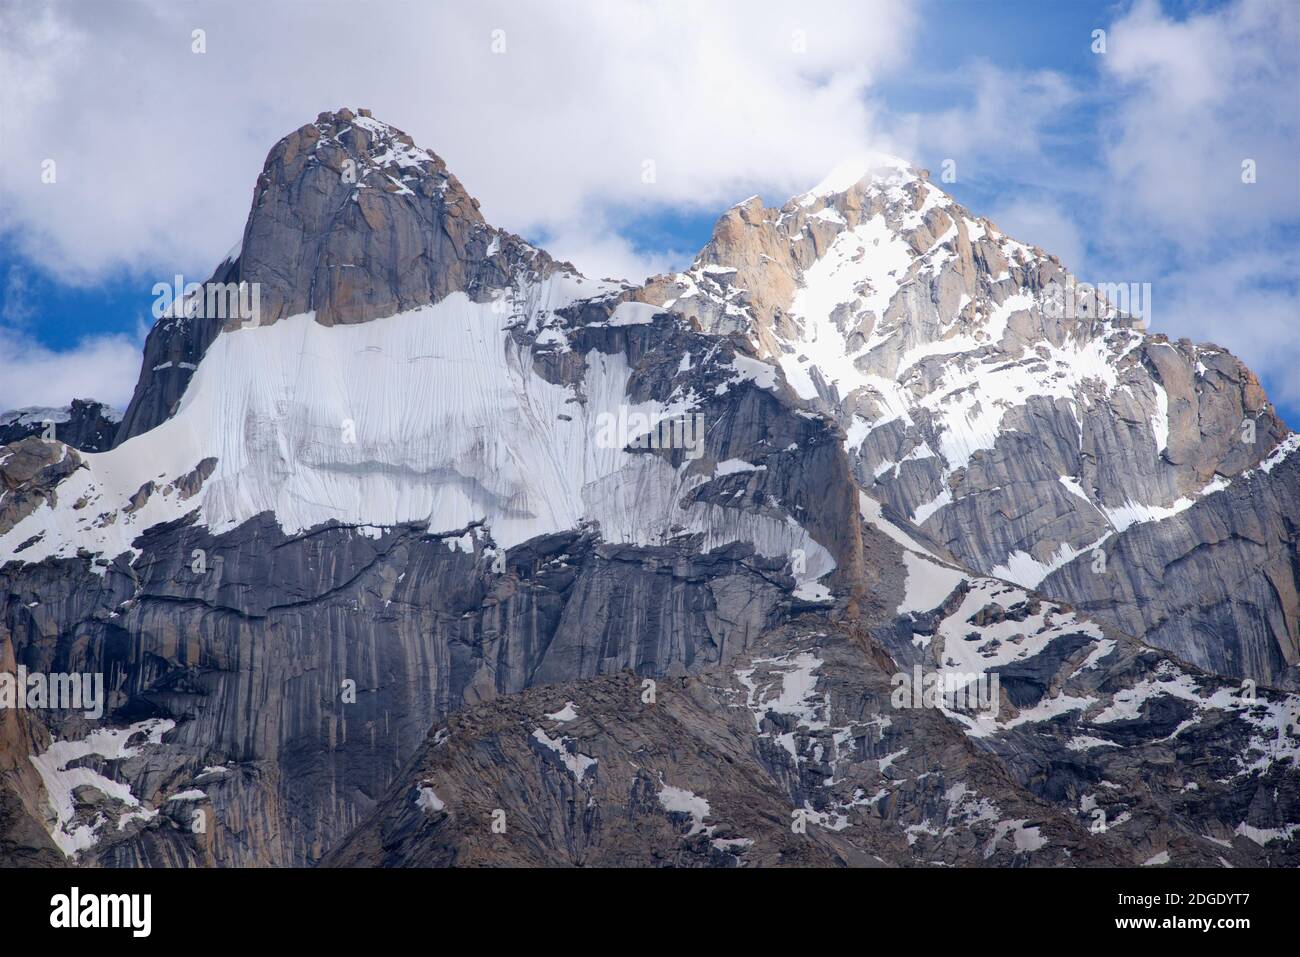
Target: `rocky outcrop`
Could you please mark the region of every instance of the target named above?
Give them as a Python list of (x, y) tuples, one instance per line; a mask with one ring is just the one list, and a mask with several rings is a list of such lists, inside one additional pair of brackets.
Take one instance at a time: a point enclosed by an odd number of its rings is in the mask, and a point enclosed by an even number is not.
[[(676, 867), (889, 866), (903, 863), (992, 865), (1122, 862), (1119, 850), (1089, 841), (1085, 828), (1027, 793), (1011, 794), (997, 762), (981, 754), (935, 712), (918, 712), (901, 721), (888, 705), (888, 682), (849, 640), (784, 633), (770, 635), (760, 660), (743, 659), (736, 670), (655, 683), (624, 674), (583, 683), (558, 685), (457, 714), (435, 728), (420, 755), (400, 776), (370, 819), (323, 863), (330, 866), (666, 866)], [(799, 700), (795, 685), (807, 668), (818, 696)], [(928, 736), (927, 754), (909, 759), (910, 744)], [(1023, 845), (1028, 833), (1043, 841), (1031, 855)], [(916, 780), (921, 765), (944, 769)], [(999, 795), (994, 806), (978, 795)]]
[(1294, 511), (1300, 498), (1300, 458), (1284, 447), (1261, 467), (1238, 475), (1226, 488), (1206, 496), (1179, 513), (1157, 521), (1134, 524), (1106, 542), (1097, 556), (1086, 554), (1051, 574), (1041, 586), (1046, 592), (1066, 597), (1090, 615), (1211, 671), (1300, 691), (1300, 536)]
[[(449, 539), (409, 529), (374, 540), (347, 529), (322, 530), (290, 541), (266, 521), (217, 539), (192, 526), (150, 532), (141, 543), (143, 560), (113, 565), (100, 579), (79, 562), (6, 569), (0, 576), (0, 592), (7, 596), (3, 634), (33, 670), (106, 674), (114, 726), (129, 727), (146, 718), (171, 724), (144, 763), (106, 763), (104, 774), (126, 786), (137, 801), (164, 814), (120, 829), (104, 826), (82, 858), (106, 864), (160, 864), (170, 860), (230, 864), (304, 864), (312, 862), (357, 824), (439, 715), (539, 684), (632, 669), (648, 674), (686, 674), (744, 649), (791, 604), (779, 565), (737, 547), (699, 556), (691, 547), (639, 549), (609, 547), (579, 533), (539, 540), (505, 554), (498, 573), (486, 543), (473, 529)], [(82, 740), (93, 728), (73, 716), (48, 725), (61, 740)], [(198, 843), (185, 825), (196, 810), (212, 814), (212, 827)], [(203, 572), (194, 571), (196, 549), (205, 554)], [(198, 789), (204, 797), (175, 799)]]
[(436, 154), (416, 147), (408, 135), (369, 116), (369, 111), (326, 113), (283, 139), (272, 150), (256, 186), (240, 259), (239, 279), (261, 285), (261, 323), (271, 323), (282, 317), (312, 311), (324, 325), (359, 322), (439, 301), (452, 291), (464, 291), (477, 300), (509, 284), (520, 267), (544, 278), (556, 265), (543, 253), (485, 223), (474, 200)]
[(0, 446), (11, 444), (30, 436), (49, 437), (84, 452), (99, 452), (110, 448), (122, 417), (110, 407), (98, 401), (87, 399), (74, 399), (69, 406), (61, 409), (39, 408), (28, 408), (0, 414)]
[[(46, 796), (38, 773), (30, 759), (35, 740), (44, 732), (39, 729), (39, 722), (31, 720), (31, 712), (15, 709), (8, 704), (0, 710), (0, 861), (8, 867), (57, 867), (66, 865), (66, 859), (49, 835), (43, 815), (34, 811), (44, 803)], [(15, 675), (17, 663), (12, 643), (0, 639), (0, 674)]]
[[(6, 533), (42, 506), (58, 507), (58, 484), (81, 466), (82, 460), (75, 451), (60, 441), (28, 436), (9, 446), (0, 447), (0, 534)], [(14, 554), (21, 554), (27, 541), (14, 546)], [(74, 507), (87, 505), (79, 502)]]
[[(184, 314), (179, 310), (159, 319), (150, 330), (145, 342), (141, 372), (131, 399), (114, 436), (113, 445), (119, 445), (131, 438), (149, 431), (174, 414), (198, 365), (209, 346), (221, 330), (222, 323)], [(219, 265), (204, 287), (239, 282), (239, 267), (237, 254)]]

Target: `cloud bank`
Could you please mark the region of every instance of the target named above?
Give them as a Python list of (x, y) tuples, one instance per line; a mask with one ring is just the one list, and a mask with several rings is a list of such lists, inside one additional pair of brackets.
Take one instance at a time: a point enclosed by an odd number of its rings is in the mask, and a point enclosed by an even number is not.
[[(865, 5), (845, 0), (807, 4), (736, 2), (372, 3), (259, 4), (138, 2), (70, 5), (23, 0), (0, 11), (5, 160), (16, 173), (2, 188), (23, 253), (68, 281), (93, 282), (112, 270), (201, 271), (214, 265), (243, 229), (245, 204), (271, 143), (328, 108), (366, 106), (440, 154), (480, 200), (489, 220), (523, 234), (544, 232), (561, 238), (554, 253), (596, 273), (633, 269), (626, 250), (593, 212), (607, 206), (729, 205), (741, 190), (796, 191), (821, 178), (828, 158), (848, 155), (878, 136), (869, 90), (875, 72), (904, 64), (916, 9), (902, 0)], [(40, 181), (44, 160), (55, 160), (56, 184)], [(195, 53), (194, 30), (201, 30), (205, 53)], [(584, 219), (597, 226), (579, 237)]]

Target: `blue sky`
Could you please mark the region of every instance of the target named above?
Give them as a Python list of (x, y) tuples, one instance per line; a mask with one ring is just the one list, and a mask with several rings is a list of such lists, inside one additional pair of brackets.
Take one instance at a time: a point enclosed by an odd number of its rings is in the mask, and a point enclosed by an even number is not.
[[(438, 7), (381, 0), (361, 25), (346, 4), (252, 6), (126, 0), (93, 4), (20, 0), (0, 13), (0, 204), (0, 355), (0, 406), (55, 403), (88, 393), (122, 404), (133, 386), (156, 281), (204, 279), (238, 237), (261, 160), (275, 139), (329, 107), (366, 105), (441, 154), (495, 222), (533, 239), (592, 274), (632, 278), (686, 265), (725, 206), (754, 193), (778, 205), (859, 148), (884, 149), (937, 172), (951, 158), (958, 178), (944, 189), (1012, 234), (1056, 253), (1085, 280), (1153, 282), (1153, 331), (1225, 344), (1253, 365), (1289, 423), (1300, 423), (1300, 339), (1293, 330), (1300, 300), (1300, 85), (1296, 64), (1298, 5), (1288, 0), (1057, 2), (942, 0), (908, 2), (732, 5), (454, 4)], [(43, 185), (35, 172), (44, 158), (57, 158), (58, 182)], [(658, 180), (648, 187), (639, 176), (645, 157), (657, 163)], [(1243, 158), (1258, 162), (1258, 182), (1240, 183)], [(1104, 55), (1090, 49), (1095, 28), (1108, 31)], [(497, 30), (510, 42), (500, 56), (486, 50)], [(204, 32), (203, 53), (193, 50), (193, 30)], [(795, 34), (807, 49), (793, 56)]]

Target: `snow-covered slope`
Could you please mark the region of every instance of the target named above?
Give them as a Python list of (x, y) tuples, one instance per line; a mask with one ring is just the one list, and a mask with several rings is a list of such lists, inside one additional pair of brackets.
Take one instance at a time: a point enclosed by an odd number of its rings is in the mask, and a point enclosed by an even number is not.
[[(408, 523), (426, 524), (432, 534), (483, 526), (497, 546), (507, 549), (537, 536), (595, 522), (609, 541), (652, 545), (676, 534), (700, 532), (711, 545), (748, 540), (764, 555), (784, 556), (803, 548), (810, 582), (832, 569), (830, 554), (790, 519), (685, 500), (711, 478), (689, 458), (676, 468), (665, 458), (628, 449), (644, 428), (694, 412), (690, 396), (671, 403), (629, 398), (630, 367), (624, 354), (590, 350), (581, 358), (581, 390), (538, 375), (529, 341), (512, 336), (512, 326), (533, 330), (586, 293), (570, 274), (558, 273), (530, 292), (523, 316), (454, 292), (440, 303), (364, 323), (326, 327), (308, 313), (261, 327), (225, 331), (209, 346), (172, 418), (106, 453), (84, 456), (85, 465), (59, 487), (58, 504), (39, 509), (0, 536), (0, 551), (39, 536), (20, 556), (28, 563), (85, 549), (109, 558), (133, 552), (132, 541), (145, 529), (199, 510), (201, 523), (220, 533), (269, 511), (287, 534), (333, 522), (378, 530)], [(616, 307), (611, 325), (637, 310), (637, 303)], [(555, 325), (543, 342), (565, 341)]]
[[(703, 430), (720, 437), (702, 409), (740, 381), (776, 388), (774, 370), (743, 355), (683, 356), (658, 395), (633, 382), (632, 354), (618, 348), (570, 347), (570, 336), (583, 327), (619, 330), (652, 325), (657, 307), (630, 301), (626, 285), (588, 280), (517, 237), (484, 223), (473, 200), (438, 157), (364, 111), (323, 115), (281, 141), (268, 156), (242, 242), (214, 273), (214, 280), (257, 288), (257, 316), (206, 316), (201, 291), (166, 312), (149, 337), (141, 380), (116, 448), (86, 456), (46, 503), (0, 533), (0, 554), (30, 562), (88, 552), (105, 560), (138, 553), (133, 543), (143, 530), (190, 515), (218, 534), (268, 512), (289, 535), (330, 523), (379, 530), (413, 522), (439, 534), (478, 526), (499, 549), (592, 522), (610, 543), (655, 544), (675, 536), (698, 534), (709, 548), (740, 540), (773, 557), (801, 556), (795, 578), (810, 585), (835, 567), (831, 556), (779, 503), (759, 510), (720, 505), (697, 492), (715, 477)], [(691, 427), (692, 449), (666, 455), (628, 445), (670, 419)]]

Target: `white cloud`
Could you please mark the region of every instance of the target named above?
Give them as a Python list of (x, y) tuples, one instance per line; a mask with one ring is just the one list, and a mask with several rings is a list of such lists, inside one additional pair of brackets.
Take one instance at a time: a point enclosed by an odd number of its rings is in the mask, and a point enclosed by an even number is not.
[[(1106, 193), (1113, 221), (1106, 230), (1119, 240), (1131, 236), (1140, 244), (1152, 230), (1165, 233), (1185, 247), (1204, 249), (1241, 235), (1257, 236), (1262, 226), (1300, 218), (1300, 180), (1297, 176), (1296, 153), (1300, 132), (1300, 92), (1297, 88), (1297, 62), (1300, 57), (1300, 7), (1291, 0), (1243, 0), (1178, 20), (1164, 14), (1155, 0), (1142, 0), (1110, 27), (1108, 51), (1100, 60), (1104, 76), (1117, 85), (1117, 109), (1107, 125), (1106, 161), (1111, 181)], [(1242, 182), (1242, 162), (1254, 159), (1259, 180), (1249, 185)]]
[[(867, 97), (874, 74), (904, 62), (917, 17), (911, 3), (891, 0), (870, 5), (834, 0), (791, 7), (781, 2), (580, 2), (567, 4), (370, 2), (258, 4), (139, 2), (65, 5), (19, 0), (0, 11), (0, 111), (6, 115), (0, 159), (11, 172), (1, 189), (22, 252), (68, 281), (95, 281), (123, 268), (148, 275), (205, 272), (241, 233), (255, 178), (272, 143), (326, 109), (364, 105), (441, 154), (481, 202), (488, 220), (521, 233), (554, 232), (603, 207), (710, 203), (723, 206), (753, 192), (793, 193), (817, 180), (837, 158), (877, 143), (875, 111)], [(57, 161), (57, 183), (42, 184), (39, 164), (48, 157)], [(192, 30), (206, 30), (206, 54), (191, 53)], [(644, 161), (655, 161), (655, 182), (643, 182)], [(504, 31), (505, 53), (492, 53), (496, 30)]]
[(544, 248), (558, 260), (579, 264), (580, 271), (589, 277), (621, 279), (639, 283), (653, 275), (673, 272), (686, 268), (699, 250), (668, 250), (646, 251), (637, 249), (628, 239), (614, 231), (606, 224), (589, 220), (571, 220), (551, 226), (543, 241)]
[[(1262, 255), (1256, 248), (1225, 252), (1222, 258), (1198, 264), (1198, 268), (1169, 272), (1153, 282), (1155, 330), (1215, 343), (1229, 349), (1267, 383), (1272, 401), (1300, 409), (1300, 380), (1294, 372), (1300, 361), (1300, 344), (1296, 329), (1300, 308), (1296, 285), (1300, 272), (1300, 248), (1292, 246), (1273, 249)], [(1293, 428), (1300, 427), (1300, 421), (1292, 419), (1287, 423)]]
[(26, 326), (36, 313), (36, 308), (32, 301), (29, 283), (26, 272), (18, 266), (11, 264), (5, 275), (3, 296), (0, 296), (0, 325), (14, 327)]
[(133, 334), (90, 335), (67, 349), (54, 349), (41, 342), (35, 334), (41, 311), (38, 296), (31, 289), (26, 271), (13, 263), (6, 270), (0, 304), (0, 412), (29, 406), (64, 407), (74, 398), (94, 398), (121, 410), (129, 403), (141, 366), (141, 352), (147, 329), (143, 316), (138, 320)]
[(51, 350), (29, 336), (0, 327), (0, 353), (3, 357), (3, 373), (0, 377), (0, 411), (29, 406), (63, 407), (74, 398), (94, 398), (123, 410), (130, 399), (140, 368), (142, 340), (125, 335), (92, 336), (68, 350)]
[(897, 120), (918, 154), (955, 159), (959, 178), (969, 172), (1008, 172), (1023, 168), (1025, 163), (1042, 155), (1044, 131), (1061, 122), (1067, 110), (1079, 99), (1079, 93), (1069, 79), (1056, 71), (1007, 69), (986, 61), (978, 61), (954, 78), (961, 82), (954, 89), (954, 98), (970, 98), (968, 103), (934, 113), (912, 114)]

